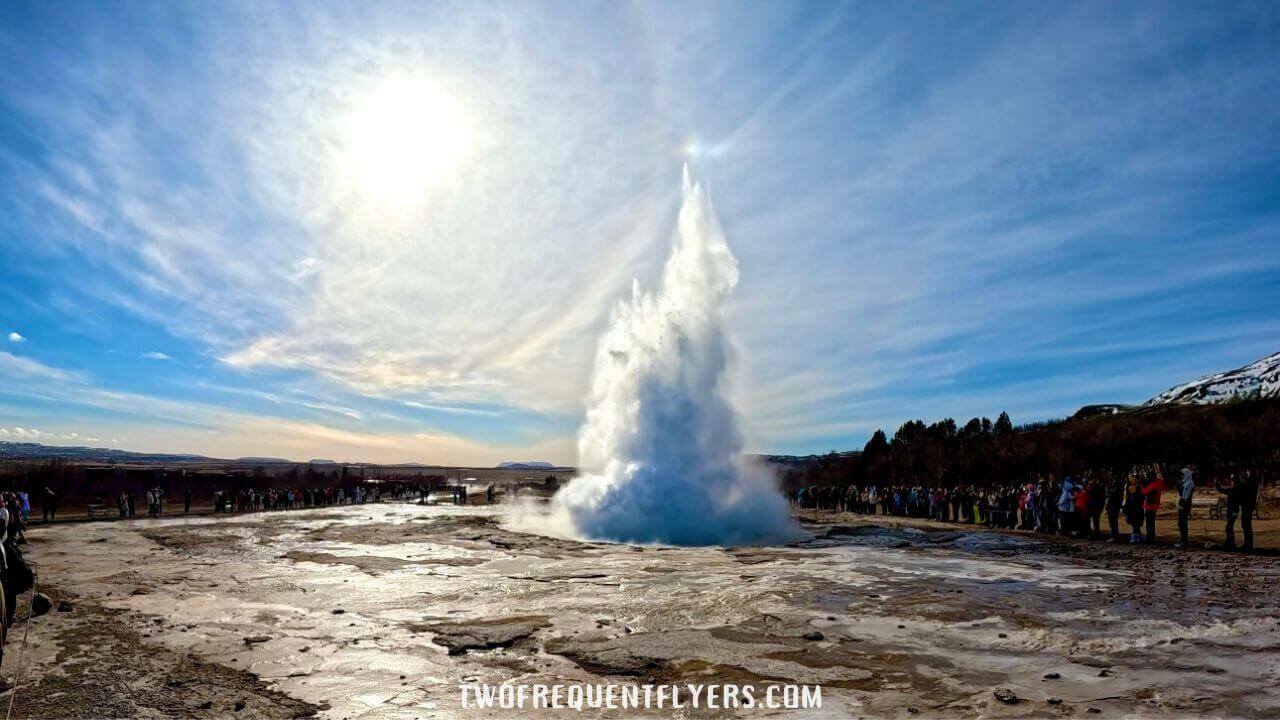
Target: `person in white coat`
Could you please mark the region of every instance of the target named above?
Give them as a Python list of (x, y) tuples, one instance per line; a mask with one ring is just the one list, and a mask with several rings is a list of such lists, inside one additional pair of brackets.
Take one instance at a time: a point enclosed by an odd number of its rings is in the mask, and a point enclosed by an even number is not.
[(1180, 540), (1175, 547), (1181, 548), (1186, 547), (1188, 543), (1189, 521), (1195, 487), (1194, 478), (1194, 472), (1189, 465), (1181, 468), (1181, 476), (1178, 483), (1179, 498), (1178, 503), (1178, 525)]

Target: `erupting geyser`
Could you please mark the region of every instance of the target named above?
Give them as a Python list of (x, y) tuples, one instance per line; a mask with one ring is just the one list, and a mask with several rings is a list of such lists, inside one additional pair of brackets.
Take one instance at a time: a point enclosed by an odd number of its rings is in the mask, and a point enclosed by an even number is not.
[(634, 282), (631, 299), (620, 304), (599, 344), (585, 419), (578, 440), (580, 474), (552, 500), (551, 519), (561, 531), (584, 538), (693, 545), (777, 542), (795, 534), (789, 512), (769, 473), (744, 461), (737, 419), (723, 392), (729, 347), (721, 326), (720, 307), (737, 283), (739, 271), (704, 187), (690, 184), (686, 167), (677, 233), (658, 289), (646, 293)]

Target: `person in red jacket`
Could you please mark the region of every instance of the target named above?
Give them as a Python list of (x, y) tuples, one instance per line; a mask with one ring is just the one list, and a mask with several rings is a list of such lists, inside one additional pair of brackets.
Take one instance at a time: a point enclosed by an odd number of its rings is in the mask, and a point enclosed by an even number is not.
[(1161, 503), (1161, 495), (1167, 488), (1159, 467), (1157, 465), (1154, 470), (1154, 478), (1142, 488), (1143, 498), (1143, 507), (1145, 518), (1146, 532), (1145, 543), (1150, 544), (1155, 544), (1156, 515)]
[(1077, 486), (1077, 490), (1073, 499), (1075, 506), (1074, 519), (1074, 524), (1077, 529), (1077, 537), (1081, 539), (1087, 538), (1089, 533), (1088, 499), (1087, 484), (1087, 480), (1082, 477)]

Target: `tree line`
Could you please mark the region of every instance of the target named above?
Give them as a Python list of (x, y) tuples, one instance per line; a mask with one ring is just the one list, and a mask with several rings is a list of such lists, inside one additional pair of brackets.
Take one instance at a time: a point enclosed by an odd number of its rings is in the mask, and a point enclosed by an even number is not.
[(1168, 467), (1192, 464), (1209, 474), (1236, 467), (1251, 467), (1262, 473), (1266, 482), (1275, 483), (1280, 461), (1280, 398), (1243, 400), (1219, 405), (1178, 405), (1143, 407), (1119, 412), (1015, 426), (1004, 411), (994, 420), (973, 417), (962, 425), (950, 418), (928, 424), (918, 419), (903, 423), (891, 438), (878, 429), (860, 452), (831, 453), (803, 466), (782, 469), (783, 485), (790, 488), (812, 485), (922, 485), (950, 487), (961, 485), (985, 487), (1018, 483), (1049, 474), (1062, 475), (1102, 469), (1125, 471), (1136, 465), (1156, 463)]

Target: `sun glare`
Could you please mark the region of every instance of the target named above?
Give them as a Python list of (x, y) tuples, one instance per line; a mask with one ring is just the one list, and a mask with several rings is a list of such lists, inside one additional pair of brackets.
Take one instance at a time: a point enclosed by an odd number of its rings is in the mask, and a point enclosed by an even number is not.
[(399, 205), (417, 202), (436, 184), (455, 168), (467, 152), (470, 136), (465, 117), (456, 101), (435, 84), (423, 79), (395, 78), (383, 82), (358, 103), (348, 122), (346, 165), (360, 191), (377, 200)]

